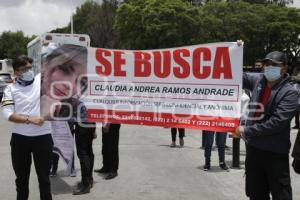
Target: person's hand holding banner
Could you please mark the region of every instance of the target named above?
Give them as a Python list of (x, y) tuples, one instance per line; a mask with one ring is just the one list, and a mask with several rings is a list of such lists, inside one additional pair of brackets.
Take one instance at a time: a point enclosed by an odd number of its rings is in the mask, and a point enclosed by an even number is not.
[(238, 126), (235, 131), (235, 132), (232, 133), (233, 138), (242, 138), (247, 144), (247, 138), (246, 138), (244, 133), (245, 129), (245, 127), (243, 126)]

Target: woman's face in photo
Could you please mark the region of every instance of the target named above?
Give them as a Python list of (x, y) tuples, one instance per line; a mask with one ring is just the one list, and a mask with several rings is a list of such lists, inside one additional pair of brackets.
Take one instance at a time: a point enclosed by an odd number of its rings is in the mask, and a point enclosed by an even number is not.
[(74, 96), (77, 92), (77, 85), (76, 83), (77, 77), (75, 73), (67, 74), (63, 71), (59, 69), (55, 69), (50, 75), (50, 77), (46, 77), (49, 79), (49, 83), (50, 83), (46, 92), (46, 94), (52, 98), (61, 100), (70, 98), (70, 97)]

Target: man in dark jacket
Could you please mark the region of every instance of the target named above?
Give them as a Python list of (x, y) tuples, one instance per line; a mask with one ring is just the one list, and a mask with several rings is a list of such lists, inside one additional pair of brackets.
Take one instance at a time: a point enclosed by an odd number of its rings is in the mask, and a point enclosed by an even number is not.
[(245, 167), (246, 169), (246, 195), (252, 200), (269, 200), (271, 192), (273, 200), (292, 200), (292, 193), (289, 168), (290, 132), (290, 124), (292, 119), (295, 114), (298, 107), (298, 93), (293, 87), (287, 74), (287, 59), (285, 54), (281, 52), (275, 51), (268, 54), (263, 60), (264, 70), (264, 74), (244, 74), (243, 79), (243, 86), (245, 90), (250, 90), (252, 94), (249, 105), (250, 112), (245, 126), (241, 126), (236, 129), (234, 135), (241, 136), (245, 139), (247, 151)]

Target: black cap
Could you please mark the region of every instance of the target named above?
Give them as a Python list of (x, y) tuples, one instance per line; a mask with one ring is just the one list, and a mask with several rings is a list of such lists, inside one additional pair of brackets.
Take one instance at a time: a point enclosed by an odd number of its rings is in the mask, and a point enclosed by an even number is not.
[(277, 64), (285, 64), (283, 65), (287, 64), (287, 58), (286, 54), (285, 54), (282, 52), (277, 51), (273, 51), (273, 52), (268, 53), (265, 58), (260, 61), (265, 62), (269, 60)]

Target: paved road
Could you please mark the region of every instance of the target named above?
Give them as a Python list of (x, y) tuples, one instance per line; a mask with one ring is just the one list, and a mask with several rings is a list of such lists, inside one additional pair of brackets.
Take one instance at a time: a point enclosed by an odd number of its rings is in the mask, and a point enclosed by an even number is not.
[[(200, 131), (190, 130), (186, 130), (185, 144), (185, 148), (170, 148), (170, 129), (143, 126), (124, 125), (121, 127), (120, 142), (120, 165), (119, 176), (112, 180), (105, 180), (100, 176), (94, 173), (95, 184), (90, 194), (79, 196), (72, 196), (72, 188), (80, 178), (80, 172), (78, 158), (76, 161), (76, 167), (78, 176), (74, 178), (66, 177), (63, 170), (64, 166), (60, 163), (59, 177), (52, 179), (52, 187), (54, 200), (77, 200), (81, 199), (98, 200), (198, 200), (245, 200), (243, 170), (232, 170), (228, 172), (221, 171), (218, 166), (218, 160), (217, 151), (213, 151), (212, 158), (212, 170), (209, 172), (204, 172), (201, 168), (204, 163), (204, 151), (198, 148), (201, 146), (201, 136)], [(15, 176), (11, 166), (10, 149), (9, 145), (10, 135), (9, 123), (0, 119), (1, 134), (0, 135), (0, 200), (14, 200), (16, 195), (14, 181)], [(30, 181), (30, 200), (39, 200), (39, 195), (38, 184), (33, 166)], [(100, 167), (101, 159), (101, 135), (99, 130), (98, 138), (94, 141), (95, 165), (96, 168)], [(294, 199), (300, 199), (300, 190), (296, 190), (300, 183), (300, 177), (292, 171), (292, 179), (294, 195)], [(243, 143), (241, 146), (241, 157), (242, 165), (244, 162), (245, 148)], [(226, 161), (230, 166), (231, 160), (231, 151), (226, 151)], [(294, 141), (296, 131), (292, 130), (292, 140)], [(231, 146), (231, 139), (228, 139), (228, 145)]]

